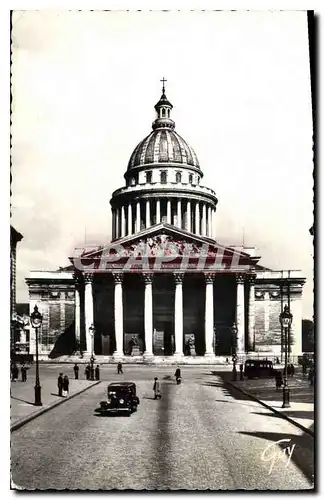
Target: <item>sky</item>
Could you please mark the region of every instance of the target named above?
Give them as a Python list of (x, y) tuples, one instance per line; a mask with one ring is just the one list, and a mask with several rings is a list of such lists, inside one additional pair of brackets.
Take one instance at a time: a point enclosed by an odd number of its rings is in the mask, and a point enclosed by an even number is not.
[(28, 290), (24, 281), (30, 270), (53, 269), (70, 264), (68, 258), (76, 245), (108, 243), (111, 237), (110, 199), (113, 191), (124, 185), (124, 174), (130, 156), (137, 143), (150, 133), (155, 114), (154, 107), (161, 94), (161, 77), (167, 78), (166, 93), (174, 107), (172, 114), (178, 132), (195, 150), (204, 174), (202, 184), (214, 189), (219, 200), (215, 218), (214, 237), (223, 245), (243, 244), (257, 247), (261, 265), (275, 269), (300, 269), (307, 280), (304, 290), (303, 317), (311, 319), (313, 315), (313, 242), (309, 229), (313, 223), (313, 167), (311, 93), (306, 12), (301, 11), (145, 12), (14, 11), (12, 33), (12, 223), (24, 236), (18, 247), (17, 270), (17, 302), (28, 302)]

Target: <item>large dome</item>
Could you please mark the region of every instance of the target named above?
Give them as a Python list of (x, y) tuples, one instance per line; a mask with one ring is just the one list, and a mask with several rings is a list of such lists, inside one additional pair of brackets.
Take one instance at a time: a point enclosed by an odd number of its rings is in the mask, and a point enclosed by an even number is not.
[(188, 145), (186, 141), (170, 128), (160, 128), (156, 129), (137, 145), (130, 158), (128, 165), (128, 170), (145, 165), (148, 165), (162, 163), (171, 163), (186, 164), (198, 168), (200, 168), (197, 156), (192, 148)]

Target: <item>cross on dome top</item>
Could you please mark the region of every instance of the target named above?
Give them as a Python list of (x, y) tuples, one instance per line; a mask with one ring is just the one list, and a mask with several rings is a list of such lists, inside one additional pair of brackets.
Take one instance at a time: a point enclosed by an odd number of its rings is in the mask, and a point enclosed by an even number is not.
[(159, 81), (163, 83), (162, 90), (162, 94), (165, 94), (165, 87), (164, 85), (166, 81), (167, 83), (167, 81), (164, 77)]

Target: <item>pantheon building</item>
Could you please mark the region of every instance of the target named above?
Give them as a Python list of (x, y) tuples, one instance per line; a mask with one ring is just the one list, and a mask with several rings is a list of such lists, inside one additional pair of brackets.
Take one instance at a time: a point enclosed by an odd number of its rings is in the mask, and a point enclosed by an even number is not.
[[(176, 132), (172, 104), (167, 98), (163, 82), (161, 99), (155, 104), (156, 117), (149, 135), (139, 142), (131, 155), (124, 176), (124, 185), (111, 194), (112, 240), (105, 245), (94, 248), (76, 249), (69, 266), (55, 271), (32, 271), (26, 280), (29, 288), (30, 313), (36, 304), (44, 316), (39, 336), (39, 351), (42, 359), (57, 358), (66, 359), (83, 353), (85, 361), (93, 353), (98, 361), (107, 362), (117, 360), (137, 362), (214, 363), (237, 352), (239, 356), (282, 356), (284, 347), (279, 315), (285, 304), (289, 306), (294, 318), (289, 333), (289, 350), (292, 356), (301, 354), (302, 290), (305, 280), (298, 270), (272, 270), (259, 265), (260, 257), (254, 248), (226, 246), (216, 240), (213, 231), (218, 202), (216, 192), (203, 184), (203, 169), (192, 147)], [(35, 353), (35, 331), (30, 331), (30, 353)]]

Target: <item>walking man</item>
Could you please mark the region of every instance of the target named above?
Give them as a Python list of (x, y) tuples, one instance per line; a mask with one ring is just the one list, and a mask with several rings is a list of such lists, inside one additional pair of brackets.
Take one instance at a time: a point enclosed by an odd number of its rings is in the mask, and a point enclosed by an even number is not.
[(100, 368), (98, 364), (95, 369), (95, 380), (99, 381), (100, 379)]
[(122, 363), (120, 362), (118, 362), (117, 369), (117, 373), (120, 374), (120, 373), (123, 374)]
[(162, 397), (160, 390), (160, 383), (157, 376), (156, 378), (155, 376), (154, 381), (153, 389), (154, 393), (154, 399), (161, 399)]
[(87, 381), (88, 380), (90, 380), (90, 373), (91, 369), (89, 364), (88, 364), (85, 369), (85, 373)]
[(23, 363), (21, 367), (21, 370), (22, 382), (26, 382), (27, 380), (27, 368), (24, 363)]
[(281, 386), (282, 386), (283, 380), (281, 371), (277, 370), (279, 371), (276, 374), (276, 389), (277, 391), (280, 390)]
[(75, 378), (77, 381), (79, 373), (79, 368), (76, 362), (74, 366), (73, 370), (74, 369)]
[(61, 398), (62, 397), (63, 385), (63, 373), (60, 373), (58, 379), (58, 394)]

